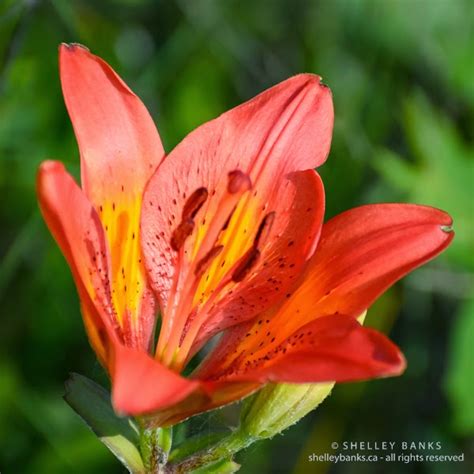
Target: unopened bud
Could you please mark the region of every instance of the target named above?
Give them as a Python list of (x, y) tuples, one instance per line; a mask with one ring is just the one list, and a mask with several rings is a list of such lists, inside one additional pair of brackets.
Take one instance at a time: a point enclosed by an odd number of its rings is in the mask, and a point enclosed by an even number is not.
[(244, 404), (241, 416), (241, 428), (251, 436), (258, 439), (270, 438), (294, 424), (319, 405), (330, 393), (335, 383), (330, 382), (326, 383), (299, 384), (273, 383), (268, 384)]

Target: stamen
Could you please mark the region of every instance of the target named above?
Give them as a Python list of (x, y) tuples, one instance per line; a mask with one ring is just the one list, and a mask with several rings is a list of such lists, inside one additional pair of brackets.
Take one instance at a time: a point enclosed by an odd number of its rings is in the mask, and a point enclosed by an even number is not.
[(224, 247), (222, 244), (218, 246), (214, 247), (197, 263), (196, 268), (194, 273), (198, 277), (202, 276), (202, 275), (208, 268), (216, 256), (220, 254)]
[(194, 228), (194, 221), (190, 218), (185, 218), (174, 231), (171, 238), (170, 243), (172, 250), (179, 251), (184, 244), (186, 240), (191, 234)]
[(276, 212), (272, 211), (265, 216), (262, 220), (257, 231), (254, 242), (254, 247), (258, 247), (260, 243), (265, 241), (268, 237), (275, 218), (275, 213)]
[(241, 259), (237, 266), (233, 272), (231, 277), (234, 282), (241, 282), (255, 265), (260, 256), (259, 244), (267, 239), (275, 218), (275, 213), (273, 210), (263, 218), (259, 226), (252, 246)]
[(223, 226), (221, 230), (223, 231), (227, 229), (234, 213), (235, 211), (237, 206), (234, 206), (233, 210), (232, 210)]
[(233, 194), (249, 190), (252, 186), (252, 184), (249, 176), (243, 172), (239, 170), (235, 170), (228, 173), (228, 185), (227, 189), (229, 193)]
[[(232, 282), (232, 275), (243, 279), (260, 255), (259, 249), (255, 249), (245, 262), (241, 259), (235, 262), (236, 258), (252, 245), (251, 235), (233, 241), (231, 237), (235, 229), (239, 230), (249, 218), (248, 213), (244, 212), (249, 196), (247, 192), (251, 187), (251, 181), (248, 175), (238, 169), (228, 173), (227, 192), (222, 192), (206, 224), (197, 226), (194, 222), (197, 213), (208, 197), (207, 188), (200, 188), (189, 198), (183, 211), (183, 221), (173, 234), (171, 247), (182, 250), (185, 241), (194, 230), (197, 234), (193, 242), (193, 247), (179, 264), (180, 270), (175, 276), (173, 288), (179, 289), (179, 297), (177, 301), (176, 293), (172, 293), (169, 300), (175, 302), (169, 304), (170, 312), (165, 316), (172, 329), (166, 334), (161, 331), (156, 353), (163, 363), (178, 367), (186, 358), (192, 343), (207, 313), (203, 309), (205, 305), (210, 306), (214, 300), (228, 284)], [(188, 319), (194, 306), (199, 307), (198, 315), (191, 323)], [(193, 227), (183, 225), (186, 220), (192, 221)], [(226, 265), (221, 264), (220, 258), (228, 259)], [(248, 223), (252, 229), (255, 225), (255, 221)], [(246, 201), (242, 202), (242, 197), (247, 194)], [(183, 341), (183, 330), (186, 334)], [(214, 189), (210, 195), (216, 194)]]
[(182, 217), (183, 221), (189, 218), (193, 219), (202, 206), (208, 198), (208, 191), (205, 187), (201, 187), (194, 191), (191, 195), (187, 200), (183, 208)]
[(254, 267), (260, 256), (260, 251), (254, 246), (248, 250), (241, 260), (232, 274), (232, 279), (234, 282), (238, 282), (242, 281), (253, 267)]
[(183, 208), (182, 215), (182, 220), (178, 227), (173, 232), (170, 242), (171, 247), (176, 251), (179, 251), (188, 237), (190, 236), (194, 229), (195, 223), (193, 219), (206, 201), (208, 197), (208, 190), (204, 187), (196, 189), (187, 200)]

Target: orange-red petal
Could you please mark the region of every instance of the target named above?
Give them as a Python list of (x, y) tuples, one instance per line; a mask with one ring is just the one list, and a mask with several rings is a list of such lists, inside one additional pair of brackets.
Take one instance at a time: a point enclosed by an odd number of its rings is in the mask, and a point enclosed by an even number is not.
[(249, 382), (201, 382), (200, 387), (193, 392), (186, 398), (172, 406), (156, 412), (150, 413), (146, 416), (146, 423), (153, 427), (174, 425), (194, 415), (218, 408), (241, 399), (249, 395), (256, 390), (261, 387), (261, 383)]
[(170, 370), (144, 352), (124, 346), (117, 343), (114, 348), (114, 366), (112, 374), (112, 399), (114, 407), (118, 412), (133, 415), (139, 415), (164, 409), (179, 403), (199, 388), (200, 382), (183, 378), (178, 374)]
[(424, 206), (405, 204), (377, 204), (359, 207), (345, 212), (335, 217), (324, 224), (318, 246), (302, 282), (290, 299), (281, 306), (275, 319), (282, 331), (291, 332), (315, 318), (328, 314), (348, 314), (356, 317), (369, 307), (380, 294), (409, 272), (435, 257), (448, 246), (455, 234), (449, 229), (453, 222), (449, 215), (437, 209)]
[[(209, 226), (212, 219), (218, 214), (229, 191), (229, 173), (240, 172), (239, 176), (248, 176), (252, 187), (246, 198), (253, 198), (245, 208), (253, 225), (258, 226), (260, 213), (253, 215), (267, 204), (270, 194), (277, 192), (284, 176), (289, 172), (313, 168), (323, 163), (328, 155), (333, 123), (333, 111), (331, 94), (328, 88), (322, 85), (318, 76), (303, 74), (291, 78), (271, 88), (249, 101), (225, 113), (216, 119), (201, 126), (187, 136), (169, 155), (149, 182), (144, 199), (142, 217), (142, 228), (146, 261), (153, 287), (160, 299), (162, 307), (166, 307), (173, 277), (177, 266), (176, 255), (171, 246), (173, 234), (179, 225), (188, 199), (197, 189), (206, 188), (209, 196), (199, 215), (199, 224)], [(204, 228), (200, 234), (196, 233), (189, 239), (196, 239), (196, 235), (203, 236)], [(207, 251), (211, 250), (213, 242), (209, 242)], [(220, 225), (225, 223), (226, 215)]]
[(141, 194), (146, 183), (163, 158), (164, 153), (160, 138), (152, 119), (144, 105), (107, 63), (100, 58), (92, 54), (84, 46), (61, 44), (60, 49), (60, 74), (63, 93), (67, 108), (71, 118), (80, 150), (82, 187), (96, 209), (106, 201), (112, 200), (125, 194), (130, 195)]
[(343, 314), (357, 318), (388, 287), (408, 272), (440, 253), (451, 241), (453, 234), (447, 231), (452, 222), (448, 215), (436, 209), (413, 205), (382, 204), (357, 208), (344, 213), (325, 224), (316, 251), (293, 293), (284, 301), (262, 314), (254, 320), (231, 329), (226, 333), (201, 370), (208, 375), (220, 368), (229, 367), (248, 354), (260, 353), (265, 348), (271, 351), (281, 346), (288, 337), (318, 318)]
[(405, 369), (405, 361), (400, 351), (386, 336), (371, 329), (361, 326), (353, 317), (344, 315), (332, 315), (319, 318), (301, 328), (275, 347), (264, 346), (241, 352), (229, 365), (222, 358), (220, 366), (216, 357), (199, 370), (196, 377), (224, 382), (251, 381), (262, 383), (269, 382), (291, 382), (304, 383), (330, 381), (340, 382), (344, 381), (368, 379), (376, 377), (398, 375)]
[(103, 226), (111, 255), (110, 284), (112, 288), (112, 301), (118, 321), (128, 345), (149, 350), (155, 321), (155, 297), (149, 289), (141, 254), (139, 222), (143, 191), (146, 183), (165, 155), (157, 130), (145, 106), (112, 69), (109, 65), (80, 45), (64, 45), (60, 46), (60, 77), (65, 100), (73, 125), (81, 155), (81, 173), (83, 190), (97, 211)]
[(357, 317), (365, 310), (389, 287), (405, 275), (442, 252), (450, 243), (454, 235), (450, 228), (452, 221), (449, 215), (437, 209), (423, 206), (403, 204), (379, 204), (363, 206), (344, 212), (324, 224), (317, 248), (298, 284), (297, 288), (288, 299), (260, 317), (271, 321), (268, 330), (275, 334), (277, 342), (316, 318), (331, 314), (346, 314)]
[(93, 206), (60, 162), (46, 161), (40, 167), (37, 180), (37, 189), (40, 207), (46, 222), (69, 264), (80, 296), (85, 323), (91, 343), (103, 364), (108, 366), (110, 340), (118, 337), (114, 328), (116, 324), (115, 316), (111, 302), (109, 282), (109, 255), (101, 223)]
[(196, 350), (208, 339), (226, 328), (247, 320), (263, 312), (282, 298), (289, 298), (293, 287), (306, 262), (314, 252), (320, 233), (324, 215), (325, 201), (323, 184), (317, 172), (312, 170), (291, 173), (282, 182), (278, 194), (274, 195), (268, 209), (275, 213), (274, 221), (267, 240), (261, 249), (261, 255), (244, 280), (232, 290), (232, 295), (225, 293), (215, 306), (207, 311), (206, 320), (199, 332), (192, 353)]

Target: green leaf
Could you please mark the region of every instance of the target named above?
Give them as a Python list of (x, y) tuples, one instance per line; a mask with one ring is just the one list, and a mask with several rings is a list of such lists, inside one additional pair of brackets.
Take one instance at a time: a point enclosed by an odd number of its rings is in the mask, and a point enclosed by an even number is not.
[(374, 165), (377, 171), (383, 176), (385, 181), (401, 192), (400, 198), (407, 201), (437, 207), (446, 211), (453, 217), (456, 237), (443, 256), (459, 267), (472, 271), (474, 267), (474, 254), (472, 250), (474, 243), (474, 227), (472, 223), (472, 177), (474, 173), (474, 155), (473, 151), (449, 116), (436, 108), (422, 93), (417, 93), (407, 100), (404, 107), (404, 126), (413, 162), (405, 160), (397, 154), (387, 150), (378, 152)]
[(473, 353), (472, 344), (474, 337), (474, 298), (465, 302), (458, 314), (455, 321), (450, 342), (450, 357), (445, 379), (444, 383), (446, 392), (450, 401), (453, 412), (453, 420), (454, 428), (459, 435), (464, 436), (472, 436), (474, 433), (474, 405), (472, 402), (472, 398), (474, 391), (474, 378), (472, 372), (472, 357)]
[(65, 383), (66, 391), (64, 399), (129, 471), (134, 474), (145, 474), (145, 469), (137, 446), (139, 441), (138, 431), (131, 419), (126, 417), (118, 417), (111, 406), (109, 393), (99, 385), (84, 376), (73, 373)]
[(419, 177), (419, 173), (411, 164), (404, 160), (398, 154), (386, 149), (381, 149), (376, 154), (373, 165), (378, 172), (383, 176), (385, 180), (396, 188), (406, 192), (408, 192), (417, 186)]

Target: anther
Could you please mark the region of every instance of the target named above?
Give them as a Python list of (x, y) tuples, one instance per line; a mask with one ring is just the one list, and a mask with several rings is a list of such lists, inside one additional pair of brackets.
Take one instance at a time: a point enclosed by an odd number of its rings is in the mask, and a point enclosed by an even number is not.
[(239, 170), (235, 170), (228, 173), (228, 184), (227, 189), (229, 193), (234, 194), (240, 192), (244, 192), (248, 190), (252, 187), (251, 181), (249, 176), (243, 172)]
[(234, 271), (232, 275), (232, 280), (235, 282), (240, 282), (246, 277), (250, 270), (254, 267), (258, 260), (260, 256), (260, 251), (255, 247), (250, 248), (242, 258), (236, 269)]
[(272, 211), (265, 216), (262, 220), (257, 231), (254, 241), (254, 247), (258, 247), (261, 242), (267, 239), (274, 221), (275, 217), (275, 213), (276, 212)]
[(171, 238), (170, 243), (172, 249), (178, 251), (183, 246), (185, 241), (191, 234), (194, 228), (194, 221), (189, 218), (188, 219), (184, 219), (174, 231)]
[(202, 206), (208, 198), (208, 191), (205, 187), (201, 187), (194, 191), (187, 200), (183, 208), (182, 217), (183, 221), (189, 218), (193, 219)]
[(213, 247), (202, 259), (200, 259), (196, 266), (195, 273), (196, 276), (201, 276), (208, 268), (216, 256), (220, 254), (223, 249), (223, 245)]
[(222, 231), (227, 229), (231, 219), (235, 211), (237, 206), (234, 206), (233, 210), (230, 213), (228, 217), (221, 230), (223, 230)]

